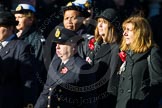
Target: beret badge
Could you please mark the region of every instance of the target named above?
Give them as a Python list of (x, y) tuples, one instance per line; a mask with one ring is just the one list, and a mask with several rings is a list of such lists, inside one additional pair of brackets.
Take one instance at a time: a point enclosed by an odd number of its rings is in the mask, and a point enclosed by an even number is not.
[(57, 28), (55, 33), (55, 37), (58, 38), (59, 37), (61, 33), (59, 29)]
[(73, 5), (72, 2), (70, 2), (65, 6), (72, 6)]
[(89, 8), (91, 4), (87, 1), (86, 2), (84, 5), (86, 8)]
[(22, 10), (22, 6), (20, 4), (18, 7), (17, 5), (16, 11), (18, 11)]

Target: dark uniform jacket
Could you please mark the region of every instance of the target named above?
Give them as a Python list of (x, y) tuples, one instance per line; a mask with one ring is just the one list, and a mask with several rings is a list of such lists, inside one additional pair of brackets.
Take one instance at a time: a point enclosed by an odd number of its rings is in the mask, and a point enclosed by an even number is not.
[[(155, 47), (154, 46), (151, 50), (144, 53), (136, 54), (128, 54), (127, 52), (126, 60), (126, 64), (125, 68), (121, 73), (120, 77), (120, 81), (119, 85), (117, 103), (116, 108), (158, 108), (158, 106), (157, 106), (162, 93), (162, 56), (159, 50)], [(151, 56), (150, 57), (150, 58), (147, 57)], [(149, 62), (150, 60), (150, 64)]]
[[(91, 93), (87, 93), (86, 95), (83, 95), (85, 91), (84, 92), (84, 86), (85, 82), (87, 84), (94, 80), (92, 77), (87, 74), (84, 73), (83, 76), (81, 75), (83, 74), (79, 72), (83, 69), (87, 69), (89, 68), (89, 64), (88, 64), (82, 59), (77, 55), (74, 55), (76, 56), (70, 58), (69, 60), (65, 65), (68, 70), (66, 74), (62, 74), (56, 69), (58, 69), (60, 64), (61, 64), (61, 59), (56, 56), (54, 56), (49, 68), (47, 80), (43, 90), (41, 94), (36, 103), (35, 108), (47, 108), (45, 107), (54, 108), (58, 108), (56, 107), (64, 108), (89, 108), (92, 106), (86, 105), (83, 107), (83, 106), (86, 102), (87, 101), (83, 102), (85, 96), (87, 100), (89, 98), (87, 95), (92, 95)], [(79, 89), (78, 87), (83, 87)], [(82, 77), (84, 76), (85, 74), (85, 77)], [(83, 92), (78, 92), (81, 91)], [(88, 107), (85, 107), (86, 106)]]
[(117, 72), (121, 63), (121, 61), (118, 55), (119, 49), (118, 45), (116, 43), (112, 44), (111, 44), (105, 43), (107, 44), (100, 44), (97, 46), (95, 48), (92, 52), (91, 49), (88, 57), (92, 60), (91, 64), (95, 66), (96, 64), (101, 63), (102, 65), (101, 69), (96, 72), (96, 78), (97, 82), (101, 82), (101, 84), (97, 89), (97, 95), (101, 97), (101, 98), (98, 99), (98, 103), (97, 107), (100, 108), (105, 108), (109, 107), (110, 108), (114, 108), (116, 103), (117, 90), (119, 79), (119, 75), (118, 77)]
[(34, 27), (31, 27), (31, 28), (24, 30), (19, 38), (19, 39), (24, 40), (24, 41), (32, 46), (34, 51), (33, 54), (34, 52), (35, 57), (41, 61), (42, 59), (42, 44), (41, 39), (43, 39), (43, 37), (41, 33)]
[[(19, 38), (20, 39), (25, 41), (23, 42), (27, 42), (26, 43), (31, 45), (32, 48), (31, 51), (34, 56), (33, 61), (35, 65), (34, 68), (35, 66), (35, 76), (38, 83), (35, 85), (38, 85), (39, 92), (41, 92), (44, 84), (46, 80), (46, 76), (47, 74), (46, 69), (44, 64), (43, 53), (43, 44), (41, 40), (43, 39), (43, 37), (41, 33), (34, 27), (29, 27), (31, 28), (27, 29), (24, 31), (23, 32)], [(38, 94), (39, 96), (39, 93)]]
[(26, 107), (26, 104), (32, 104), (35, 99), (34, 95), (35, 93), (32, 85), (33, 83), (33, 70), (31, 60), (30, 47), (22, 41), (21, 40), (17, 40), (15, 36), (7, 45), (0, 50), (0, 59), (1, 57), (0, 66), (0, 108), (21, 108)]

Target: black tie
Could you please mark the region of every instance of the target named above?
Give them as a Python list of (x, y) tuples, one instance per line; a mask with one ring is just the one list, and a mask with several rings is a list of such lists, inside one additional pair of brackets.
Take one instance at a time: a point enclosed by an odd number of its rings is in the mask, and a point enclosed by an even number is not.
[(64, 62), (63, 64), (62, 62), (61, 65), (59, 67), (58, 71), (60, 72), (65, 66)]

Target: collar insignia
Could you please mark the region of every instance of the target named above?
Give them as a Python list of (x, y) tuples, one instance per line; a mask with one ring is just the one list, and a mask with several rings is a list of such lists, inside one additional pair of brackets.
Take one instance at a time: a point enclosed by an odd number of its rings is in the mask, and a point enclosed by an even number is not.
[(90, 4), (87, 0), (86, 3), (83, 5), (87, 8), (91, 7), (90, 6)]

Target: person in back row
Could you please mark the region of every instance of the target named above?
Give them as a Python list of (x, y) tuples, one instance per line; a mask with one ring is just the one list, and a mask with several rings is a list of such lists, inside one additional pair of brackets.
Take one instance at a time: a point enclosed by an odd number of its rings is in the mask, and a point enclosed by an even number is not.
[[(63, 12), (63, 22), (58, 25), (62, 26), (65, 27), (65, 28), (73, 31), (77, 33), (79, 37), (80, 36), (82, 37), (86, 40), (85, 41), (89, 40), (92, 36), (93, 37), (92, 35), (87, 33), (85, 25), (84, 26), (83, 22), (86, 18), (90, 17), (90, 13), (88, 12), (86, 6), (85, 8), (85, 4), (84, 4), (79, 3), (83, 1), (81, 1), (77, 0), (73, 2), (69, 2), (66, 6), (63, 6), (61, 11)], [(46, 41), (45, 49), (46, 57), (45, 55), (47, 62), (46, 60), (46, 65), (47, 69), (49, 65), (51, 61), (51, 60), (55, 54), (55, 47), (56, 45), (54, 41), (53, 43), (53, 35), (55, 31), (55, 28), (54, 28), (49, 35)], [(78, 48), (78, 52), (81, 57), (85, 59), (86, 57), (87, 46), (82, 47), (84, 48)], [(84, 2), (90, 5), (90, 2), (88, 2), (92, 0), (86, 0), (86, 2)], [(88, 42), (84, 42), (86, 43)]]
[[(64, 8), (63, 6), (63, 16), (64, 14), (63, 20), (63, 24), (65, 28), (75, 31), (78, 35), (78, 36), (82, 36), (84, 39), (83, 45), (85, 43), (86, 44), (88, 40), (92, 38), (93, 37), (92, 34), (89, 34), (86, 27), (85, 26), (83, 22), (87, 19), (86, 18), (90, 17), (90, 11), (89, 13), (86, 6), (86, 2), (87, 4), (89, 3), (90, 5), (90, 0), (86, 0), (85, 4), (81, 4), (79, 0), (77, 0), (73, 2), (69, 2)], [(87, 51), (88, 47), (87, 45), (83, 46), (81, 45), (80, 47), (79, 45), (78, 51), (79, 55), (83, 58), (86, 59)], [(94, 22), (94, 26), (96, 26), (95, 24), (95, 20)]]

